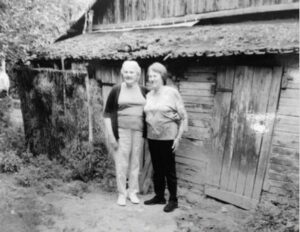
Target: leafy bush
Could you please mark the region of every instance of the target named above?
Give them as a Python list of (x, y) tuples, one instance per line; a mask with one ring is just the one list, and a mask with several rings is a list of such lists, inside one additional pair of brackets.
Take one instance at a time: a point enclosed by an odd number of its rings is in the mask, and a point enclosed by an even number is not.
[(298, 187), (286, 186), (286, 196), (277, 196), (274, 200), (262, 202), (257, 208), (251, 219), (247, 222), (245, 231), (258, 232), (267, 232), (271, 231), (286, 232), (295, 232), (299, 231), (299, 196)]
[(18, 157), (14, 151), (10, 151), (6, 152), (0, 152), (0, 173), (11, 173), (18, 172), (21, 168), (22, 164), (22, 160)]
[(24, 144), (25, 142), (24, 137), (23, 128), (17, 128), (12, 125), (10, 118), (10, 112), (13, 104), (11, 99), (9, 98), (3, 98), (5, 99), (0, 99), (0, 152), (7, 152), (12, 150), (18, 152), (19, 152), (24, 149)]
[(17, 183), (25, 187), (33, 186), (39, 183), (39, 182), (51, 179), (58, 179), (65, 180), (68, 174), (68, 170), (61, 164), (56, 160), (50, 160), (46, 155), (42, 154), (36, 157), (34, 157), (30, 152), (25, 152), (20, 155), (24, 164), (18, 173), (16, 177)]
[(83, 142), (73, 141), (67, 148), (63, 150), (62, 155), (65, 165), (72, 170), (72, 174), (71, 178), (74, 179), (81, 180), (85, 182), (89, 180), (96, 179), (101, 180), (115, 178), (111, 174), (110, 170), (114, 170), (113, 167), (113, 161), (109, 156), (104, 145), (102, 144), (91, 145), (87, 142)]

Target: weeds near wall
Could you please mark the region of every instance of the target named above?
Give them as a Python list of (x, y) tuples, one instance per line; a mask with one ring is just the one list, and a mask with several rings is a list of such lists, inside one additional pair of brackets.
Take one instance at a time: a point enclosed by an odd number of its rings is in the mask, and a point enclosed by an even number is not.
[(272, 201), (263, 201), (257, 208), (251, 219), (247, 223), (245, 231), (258, 232), (267, 232), (271, 231), (286, 232), (295, 232), (299, 231), (299, 188), (294, 186), (295, 187), (290, 186), (285, 186), (286, 191), (285, 195), (275, 197)]
[[(63, 73), (47, 72), (27, 72), (23, 70), (22, 76), (18, 78), (19, 82), (21, 103), (22, 111), (24, 116), (25, 132), (25, 141), (22, 133), (22, 139), (18, 138), (19, 135), (9, 135), (10, 141), (4, 141), (15, 147), (15, 142), (20, 141), (18, 145), (21, 149), (15, 150), (9, 149), (2, 154), (0, 152), (0, 172), (18, 172), (16, 179), (19, 184), (23, 186), (33, 186), (43, 181), (59, 179), (65, 182), (73, 180), (79, 180), (85, 182), (92, 180), (96, 180), (101, 183), (105, 189), (110, 190), (115, 188), (113, 160), (109, 155), (106, 148), (103, 129), (104, 125), (102, 115), (102, 100), (100, 88), (95, 80), (90, 80), (90, 101), (88, 102), (83, 74), (78, 74), (64, 75)], [(93, 111), (92, 119), (94, 139), (93, 142), (88, 141), (89, 136), (88, 123), (88, 105), (91, 104)], [(16, 133), (10, 131), (8, 126), (8, 133)], [(2, 120), (6, 121), (4, 115)], [(0, 139), (0, 143), (4, 140)]]

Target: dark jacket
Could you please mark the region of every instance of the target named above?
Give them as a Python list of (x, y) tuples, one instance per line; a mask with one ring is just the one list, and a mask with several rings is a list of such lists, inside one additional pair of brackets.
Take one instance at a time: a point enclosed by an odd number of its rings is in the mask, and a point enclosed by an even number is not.
[[(107, 99), (105, 108), (104, 112), (104, 116), (105, 118), (109, 118), (111, 119), (112, 127), (113, 132), (115, 137), (118, 141), (119, 137), (118, 130), (118, 107), (119, 109), (118, 100), (121, 88), (121, 86), (122, 85), (118, 84), (114, 86), (113, 87), (110, 92)], [(143, 116), (144, 129), (143, 127), (143, 136), (145, 139), (147, 134), (146, 130), (147, 126), (146, 127), (145, 117), (145, 113)], [(141, 86), (140, 87), (142, 95), (146, 98), (146, 95), (148, 91), (145, 87)]]

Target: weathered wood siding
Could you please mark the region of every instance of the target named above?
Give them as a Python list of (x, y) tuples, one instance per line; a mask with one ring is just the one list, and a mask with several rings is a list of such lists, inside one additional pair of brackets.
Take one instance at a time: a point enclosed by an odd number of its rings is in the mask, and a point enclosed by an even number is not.
[(128, 22), (140, 21), (173, 17), (184, 16), (186, 15), (234, 9), (261, 6), (265, 6), (279, 4), (284, 4), (296, 2), (300, 2), (297, 0), (247, 0), (106, 0), (94, 7), (94, 11), (96, 12), (93, 24), (110, 24)]
[[(254, 197), (256, 201), (259, 199), (263, 183), (266, 191), (279, 193), (288, 185), (292, 186), (299, 178), (298, 172), (299, 168), (298, 162), (299, 158), (299, 90), (300, 78), (297, 66), (289, 66), (285, 68), (268, 66), (264, 67), (258, 66), (201, 66), (195, 63), (190, 63), (177, 85), (185, 104), (189, 118), (188, 122), (189, 130), (184, 135), (176, 155), (177, 170), (179, 182), (191, 184), (202, 191), (204, 185), (217, 186), (226, 191), (233, 193), (238, 202), (248, 208), (246, 200)], [(95, 78), (102, 83), (102, 94), (104, 103), (113, 84), (121, 82), (120, 73), (120, 65), (104, 65), (97, 65)], [(144, 184), (149, 185), (151, 181), (149, 177), (151, 170), (149, 156), (146, 151), (142, 160), (144, 166), (141, 175)], [(141, 83), (144, 84), (146, 79), (144, 68)], [(230, 202), (233, 195), (227, 195)]]
[(178, 173), (178, 177), (181, 182), (189, 182), (195, 184), (201, 191), (206, 180), (207, 166), (207, 159), (210, 155), (211, 139), (211, 129), (214, 98), (213, 90), (215, 85), (217, 72), (216, 67), (211, 67), (189, 66), (184, 75), (185, 79), (182, 79), (179, 83), (179, 90), (182, 96), (188, 115), (188, 123), (189, 127), (187, 132), (184, 134), (178, 150), (176, 153), (176, 157)]
[(245, 208), (250, 208), (259, 201), (265, 174), (267, 169), (277, 106), (283, 69), (279, 66), (230, 66), (206, 67), (194, 65), (189, 67), (179, 83), (179, 90), (187, 108), (189, 119), (189, 131), (185, 134), (177, 153), (178, 175), (180, 180), (189, 182), (198, 185), (201, 190), (201, 185), (206, 184), (211, 190), (207, 194), (238, 205)]
[(300, 76), (298, 62), (285, 68), (281, 88), (281, 92), (274, 130), (269, 166), (264, 185), (264, 190), (273, 193), (286, 193), (286, 190), (296, 189), (299, 184), (299, 121), (300, 113), (299, 96)]

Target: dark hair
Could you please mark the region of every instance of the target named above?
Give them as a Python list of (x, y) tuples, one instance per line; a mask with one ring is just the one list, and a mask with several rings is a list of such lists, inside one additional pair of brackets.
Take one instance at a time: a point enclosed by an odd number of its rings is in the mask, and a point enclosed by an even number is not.
[(163, 84), (164, 85), (166, 85), (168, 76), (168, 73), (166, 67), (162, 64), (158, 62), (156, 62), (154, 63), (148, 67), (148, 74), (150, 70), (152, 71), (160, 74), (162, 78)]

